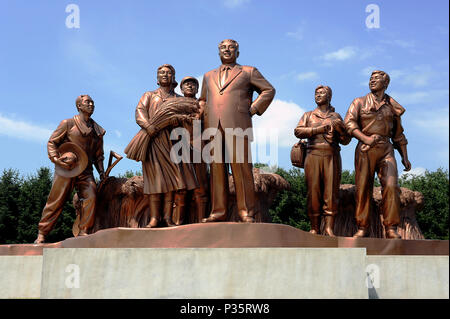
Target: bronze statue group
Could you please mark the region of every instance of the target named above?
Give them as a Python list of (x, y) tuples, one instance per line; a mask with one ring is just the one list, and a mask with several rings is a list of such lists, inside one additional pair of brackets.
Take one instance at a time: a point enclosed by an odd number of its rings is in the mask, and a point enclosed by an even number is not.
[[(246, 223), (255, 223), (255, 192), (250, 147), (251, 141), (248, 136), (234, 136), (234, 143), (226, 143), (226, 129), (252, 130), (252, 116), (263, 114), (275, 97), (275, 89), (255, 67), (238, 65), (236, 61), (239, 55), (239, 45), (235, 40), (225, 39), (218, 45), (221, 66), (204, 74), (200, 97), (196, 98), (200, 83), (193, 77), (184, 77), (180, 84), (184, 97), (175, 93), (175, 69), (169, 64), (161, 65), (157, 71), (157, 89), (143, 94), (135, 110), (136, 122), (141, 129), (124, 151), (128, 158), (142, 162), (144, 189), (149, 201), (150, 217), (146, 228), (183, 225), (189, 205), (189, 222), (218, 222), (228, 220), (228, 170), (230, 165), (236, 192), (236, 203), (240, 221)], [(306, 140), (304, 150), (304, 170), (308, 188), (307, 203), (312, 233), (320, 235), (321, 217), (325, 218), (324, 235), (333, 236), (334, 218), (338, 211), (341, 170), (340, 144), (347, 145), (353, 136), (359, 141), (355, 151), (356, 205), (355, 217), (359, 228), (353, 237), (364, 237), (368, 235), (370, 208), (375, 173), (377, 173), (382, 187), (382, 210), (386, 238), (400, 238), (396, 230), (399, 223), (400, 203), (397, 166), (393, 149), (399, 150), (406, 171), (411, 169), (400, 117), (406, 110), (385, 92), (390, 82), (389, 75), (382, 71), (373, 71), (369, 83), (370, 93), (352, 101), (344, 120), (331, 105), (332, 92), (331, 87), (320, 85), (315, 90), (316, 108), (302, 116), (294, 132), (296, 137)], [(67, 198), (75, 186), (79, 200), (79, 236), (87, 235), (94, 222), (96, 197), (97, 192), (92, 165), (96, 167), (102, 181), (105, 177), (103, 162), (103, 138), (105, 131), (91, 117), (94, 111), (94, 102), (87, 94), (76, 98), (77, 115), (61, 122), (50, 138), (47, 147), (50, 160), (55, 164), (55, 174), (51, 190), (38, 227), (37, 245), (44, 243), (46, 235), (52, 230)], [(205, 161), (194, 163), (187, 161), (175, 162), (171, 157), (172, 142), (171, 129), (183, 127), (191, 132), (194, 119), (201, 121), (203, 130), (214, 129), (217, 133), (210, 140), (224, 146), (213, 158), (209, 166), (210, 178)], [(203, 151), (191, 146), (191, 155)], [(238, 144), (243, 145), (243, 154), (239, 154)], [(257, 98), (252, 100), (253, 92), (258, 92)], [(188, 204), (187, 194), (192, 200)]]

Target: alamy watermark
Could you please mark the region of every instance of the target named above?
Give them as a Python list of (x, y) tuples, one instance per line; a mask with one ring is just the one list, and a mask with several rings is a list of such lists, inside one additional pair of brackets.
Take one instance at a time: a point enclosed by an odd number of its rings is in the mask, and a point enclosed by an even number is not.
[(183, 127), (178, 127), (171, 130), (170, 136), (173, 145), (171, 149), (170, 156), (172, 161), (177, 164), (182, 162), (187, 163), (252, 163), (252, 155), (256, 162), (267, 163), (269, 167), (276, 167), (278, 164), (278, 132), (275, 130), (257, 130), (258, 143), (251, 143), (254, 139), (254, 129), (250, 127), (246, 129), (238, 128), (227, 128), (220, 130), (217, 128), (209, 128), (202, 130), (200, 120), (194, 120), (192, 124), (192, 132)]
[(375, 289), (381, 288), (380, 287), (380, 269), (378, 265), (374, 264), (370, 264), (365, 267), (366, 274), (366, 287), (370, 289), (376, 288)]
[(70, 14), (66, 17), (65, 24), (67, 28), (72, 29), (74, 28), (79, 29), (80, 27), (80, 9), (78, 5), (74, 4), (70, 4), (66, 6), (65, 11), (65, 12)]
[(80, 288), (80, 269), (79, 265), (75, 264), (70, 264), (66, 266), (65, 271), (65, 272), (69, 274), (66, 276), (65, 283), (66, 288), (72, 289), (75, 288)]
[(370, 13), (367, 17), (365, 21), (366, 27), (370, 29), (376, 29), (380, 28), (380, 9), (378, 5), (376, 4), (368, 4), (365, 9), (366, 13)]

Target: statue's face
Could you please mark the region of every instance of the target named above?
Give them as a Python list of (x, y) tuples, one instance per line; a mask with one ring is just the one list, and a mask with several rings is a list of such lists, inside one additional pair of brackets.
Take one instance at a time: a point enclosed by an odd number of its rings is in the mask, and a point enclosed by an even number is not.
[(326, 104), (330, 101), (328, 101), (328, 96), (327, 92), (324, 88), (320, 88), (315, 91), (315, 101), (317, 105), (321, 105)]
[(385, 89), (385, 81), (382, 75), (377, 73), (372, 75), (369, 81), (369, 87), (371, 91), (379, 91)]
[(198, 87), (196, 82), (191, 80), (188, 80), (184, 82), (182, 87), (181, 89), (185, 97), (195, 97), (198, 91)]
[(81, 102), (78, 106), (78, 110), (84, 113), (91, 115), (93, 114), (95, 108), (94, 101), (88, 96), (84, 96), (81, 101)]
[(235, 63), (239, 54), (238, 48), (237, 47), (233, 42), (229, 41), (224, 41), (219, 47), (219, 55), (222, 62), (223, 63)]
[(160, 69), (157, 74), (157, 79), (160, 86), (168, 86), (172, 84), (173, 80), (173, 76), (174, 76), (171, 69), (167, 67), (164, 67)]

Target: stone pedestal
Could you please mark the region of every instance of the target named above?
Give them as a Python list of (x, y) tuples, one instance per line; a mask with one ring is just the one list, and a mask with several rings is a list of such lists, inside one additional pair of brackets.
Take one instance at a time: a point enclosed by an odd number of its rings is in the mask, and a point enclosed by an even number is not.
[(68, 249), (45, 249), (41, 291), (41, 298), (159, 298), (218, 299), (225, 298), (248, 299), (286, 299), (368, 298), (364, 272), (365, 254), (364, 249), (345, 249), (275, 248), (216, 248), (130, 249), (122, 248), (100, 249), (66, 248)]
[(308, 233), (286, 225), (270, 224), (215, 223), (211, 224), (194, 224), (170, 228), (151, 229), (121, 228), (105, 229), (88, 236), (70, 238), (58, 243), (43, 245), (0, 245), (0, 298), (189, 298), (287, 299), (366, 298), (448, 298), (449, 266), (448, 241), (426, 240), (392, 240), (376, 238), (327, 237)]

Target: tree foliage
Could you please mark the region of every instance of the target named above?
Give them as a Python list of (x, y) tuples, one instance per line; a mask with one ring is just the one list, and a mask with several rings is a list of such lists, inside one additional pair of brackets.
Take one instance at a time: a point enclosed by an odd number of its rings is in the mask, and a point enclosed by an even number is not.
[(449, 239), (449, 175), (448, 170), (443, 170), (441, 168), (434, 172), (426, 171), (424, 175), (413, 175), (407, 174), (402, 176), (399, 181), (400, 186), (408, 188), (412, 190), (421, 192), (424, 197), (424, 206), (422, 210), (417, 213), (417, 220), (426, 239)]
[[(36, 239), (38, 232), (38, 224), (49, 193), (52, 185), (52, 177), (50, 169), (42, 167), (37, 172), (37, 173), (26, 178), (20, 177), (18, 172), (12, 169), (4, 170), (0, 180), (0, 244), (32, 243)], [(54, 228), (47, 237), (48, 242), (56, 242), (72, 236), (72, 227), (75, 216), (75, 211), (72, 205), (72, 195), (67, 198), (62, 212)]]
[(285, 191), (279, 192), (269, 212), (274, 223), (283, 223), (307, 231), (310, 229), (309, 220), (307, 213), (306, 199), (307, 189), (303, 172), (299, 168), (294, 168), (287, 171), (279, 167), (276, 173), (281, 176), (290, 184), (291, 188)]
[[(427, 171), (424, 175), (403, 175), (399, 180), (400, 186), (408, 188), (412, 190), (421, 192), (424, 196), (425, 203), (423, 209), (417, 213), (417, 220), (422, 231), (426, 239), (449, 239), (449, 173), (441, 168), (434, 172)], [(291, 186), (291, 189), (279, 192), (269, 211), (272, 218), (273, 222), (287, 224), (309, 232), (310, 227), (306, 203), (307, 189), (303, 170), (296, 168), (291, 169), (288, 171), (280, 168), (275, 172), (287, 180)], [(354, 171), (348, 171), (344, 170), (342, 173), (341, 184), (355, 184), (355, 176)], [(380, 186), (379, 180), (375, 178), (374, 186)]]
[[(21, 178), (18, 171), (11, 169), (4, 170), (0, 178), (0, 244), (32, 243), (36, 238), (38, 230), (38, 224), (52, 184), (52, 177), (50, 169), (42, 167), (38, 170), (36, 174)], [(434, 172), (426, 171), (424, 175), (403, 175), (399, 181), (400, 186), (421, 192), (424, 196), (425, 201), (423, 209), (417, 213), (417, 220), (426, 239), (449, 239), (449, 175), (447, 170), (439, 169)], [(288, 190), (279, 192), (269, 211), (273, 222), (286, 224), (306, 231), (310, 229), (306, 203), (307, 189), (303, 170), (296, 168), (285, 170), (279, 167), (275, 172), (286, 179), (292, 187)], [(75, 211), (72, 205), (73, 192), (67, 199), (62, 212), (54, 228), (47, 238), (49, 242), (56, 242), (72, 236), (72, 227), (75, 216)], [(354, 172), (343, 170), (341, 184), (354, 184)], [(128, 171), (121, 177), (131, 177), (142, 173)]]

